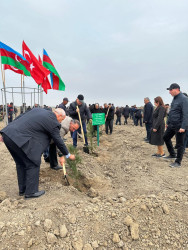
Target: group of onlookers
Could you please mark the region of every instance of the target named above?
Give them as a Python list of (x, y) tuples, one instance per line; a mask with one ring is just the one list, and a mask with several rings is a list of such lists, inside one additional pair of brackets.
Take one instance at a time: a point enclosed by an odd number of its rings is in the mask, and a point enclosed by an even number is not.
[[(162, 98), (158, 96), (154, 99), (154, 103), (156, 107), (153, 112), (153, 107), (148, 97), (144, 99), (145, 104), (144, 109), (144, 121), (147, 133), (147, 138), (146, 136), (145, 141), (157, 146), (157, 152), (151, 156), (158, 157), (162, 157), (166, 159), (175, 159), (175, 161), (170, 164), (170, 167), (180, 167), (184, 152), (187, 146), (188, 142), (188, 99), (187, 95), (180, 92), (180, 86), (173, 82), (167, 90), (174, 97), (169, 110), (169, 105), (164, 105)], [(167, 157), (165, 154), (163, 148), (165, 142), (169, 154)], [(174, 148), (171, 139), (175, 135), (176, 144)], [(166, 126), (166, 131), (165, 128), (165, 117), (167, 117)]]

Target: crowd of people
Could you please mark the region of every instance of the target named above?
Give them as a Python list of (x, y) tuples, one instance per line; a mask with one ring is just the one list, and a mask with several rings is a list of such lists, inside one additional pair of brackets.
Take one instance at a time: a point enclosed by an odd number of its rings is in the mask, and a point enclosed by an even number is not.
[[(188, 145), (188, 97), (180, 91), (180, 86), (174, 82), (168, 89), (173, 98), (171, 105), (165, 105), (161, 97), (157, 96), (154, 100), (155, 109), (148, 97), (144, 97), (144, 107), (129, 106), (121, 107), (116, 107), (112, 103), (104, 103), (104, 107), (96, 103), (88, 106), (84, 101), (84, 96), (81, 94), (78, 95), (75, 101), (68, 106), (69, 101), (67, 97), (64, 98), (62, 103), (56, 106), (55, 110), (45, 105), (41, 109), (37, 103), (32, 107), (26, 107), (25, 103), (20, 110), (20, 115), (13, 120), (13, 115), (16, 111), (12, 102), (8, 108), (9, 123), (5, 128), (0, 131), (1, 135), (0, 140), (4, 142), (6, 146), (13, 158), (16, 164), (19, 190), (19, 195), (24, 195), (25, 199), (36, 198), (44, 194), (44, 190), (38, 191), (39, 181), (39, 173), (41, 161), (41, 156), (43, 153), (45, 161), (50, 163), (50, 167), (55, 170), (60, 170), (65, 162), (65, 157), (75, 161), (75, 156), (70, 154), (65, 144), (64, 136), (70, 131), (73, 142), (73, 146), (77, 148), (77, 139), (81, 132), (81, 127), (83, 130), (83, 135), (85, 140), (85, 146), (88, 146), (86, 123), (92, 122), (92, 113), (105, 113), (105, 133), (111, 135), (113, 131), (114, 122), (117, 126), (122, 125), (121, 117), (124, 117), (124, 125), (128, 125), (128, 118), (133, 121), (133, 125), (136, 126), (145, 124), (146, 132), (145, 142), (157, 146), (157, 152), (152, 155), (152, 157), (171, 159), (176, 160), (170, 164), (170, 167), (180, 167), (185, 149)], [(163, 146), (165, 142), (169, 155), (165, 155)], [(171, 139), (175, 135), (176, 143), (174, 148)], [(57, 155), (59, 155), (61, 167), (58, 164)], [(116, 122), (113, 121), (116, 114)], [(92, 127), (96, 131), (96, 125)]]

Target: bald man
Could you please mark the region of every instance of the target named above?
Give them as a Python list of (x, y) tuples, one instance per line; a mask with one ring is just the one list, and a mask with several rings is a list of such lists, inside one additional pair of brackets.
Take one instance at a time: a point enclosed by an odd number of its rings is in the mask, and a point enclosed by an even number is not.
[(39, 182), (39, 173), (41, 161), (41, 156), (44, 151), (47, 147), (52, 139), (63, 155), (60, 159), (60, 163), (63, 164), (65, 161), (64, 155), (72, 160), (76, 159), (74, 155), (70, 155), (60, 135), (60, 125), (61, 121), (65, 118), (65, 112), (61, 109), (55, 109), (54, 113), (52, 111), (40, 108), (36, 108), (17, 117), (14, 121), (9, 124), (3, 129), (0, 132), (2, 135), (3, 140), (6, 146), (13, 158), (16, 164), (17, 173), (19, 190), (19, 195), (25, 195), (25, 199), (41, 197), (45, 192), (44, 190), (40, 191), (38, 190)]

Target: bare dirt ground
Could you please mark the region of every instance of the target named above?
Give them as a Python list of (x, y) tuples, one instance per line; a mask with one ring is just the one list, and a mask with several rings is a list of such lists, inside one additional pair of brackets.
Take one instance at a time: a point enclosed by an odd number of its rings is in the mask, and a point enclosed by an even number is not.
[[(42, 162), (40, 176), (40, 189), (46, 190), (46, 194), (38, 199), (25, 200), (18, 196), (17, 178), (14, 162), (4, 144), (0, 142), (0, 249), (22, 250), (29, 249), (35, 250), (54, 249), (82, 249), (86, 250), (95, 249), (166, 249), (188, 249), (188, 153), (185, 153), (181, 168), (173, 169), (168, 166), (170, 162), (163, 159), (152, 158), (151, 154), (155, 153), (155, 147), (144, 142), (145, 128), (133, 126), (129, 119), (129, 125), (114, 126), (114, 131), (112, 135), (103, 134), (100, 138), (100, 145), (97, 149), (99, 156), (94, 156), (83, 153), (81, 140), (78, 145), (82, 161), (79, 168), (85, 178), (80, 181), (79, 191), (73, 185), (74, 180), (69, 177), (71, 185), (66, 187), (62, 171), (54, 171), (49, 168), (49, 164)], [(70, 136), (68, 136), (67, 144), (71, 142)]]

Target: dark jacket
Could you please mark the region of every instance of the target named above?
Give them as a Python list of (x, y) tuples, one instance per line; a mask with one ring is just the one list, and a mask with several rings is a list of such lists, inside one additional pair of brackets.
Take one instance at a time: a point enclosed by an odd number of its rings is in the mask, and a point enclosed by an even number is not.
[(135, 112), (135, 118), (139, 119), (142, 118), (142, 110), (140, 109), (136, 109)]
[(99, 108), (97, 109), (94, 107), (91, 112), (92, 113), (104, 113), (102, 112), (104, 111)]
[(121, 109), (117, 109), (115, 113), (117, 117), (121, 117), (122, 114)]
[(145, 104), (144, 109), (144, 115), (143, 122), (145, 123), (152, 124), (152, 120), (153, 110), (153, 104), (152, 106), (151, 102), (147, 102), (149, 103)]
[(84, 103), (80, 105), (77, 104), (76, 100), (74, 103), (73, 101), (70, 105), (69, 109), (69, 113), (70, 117), (73, 117), (71, 118), (79, 120), (79, 117), (77, 112), (76, 111), (78, 105), (80, 111), (81, 120), (85, 122), (86, 118), (89, 120), (90, 119), (92, 119), (91, 113), (89, 109), (85, 103)]
[[(153, 113), (152, 126), (150, 142), (153, 145), (157, 145), (159, 146), (164, 144), (163, 135), (164, 135), (165, 125), (164, 119), (166, 115), (166, 109), (162, 106), (160, 106), (156, 108)], [(153, 132), (153, 128), (154, 129), (158, 130), (155, 132)]]
[(123, 110), (123, 113), (124, 117), (129, 117), (130, 109), (129, 107), (125, 107)]
[(186, 97), (183, 93), (179, 92), (181, 93), (175, 96), (174, 95), (173, 101), (172, 101), (170, 110), (167, 123), (169, 125), (171, 125), (175, 127), (184, 129), (188, 129), (188, 97)]
[(106, 116), (107, 112), (108, 112), (108, 115), (106, 119), (108, 121), (113, 120), (114, 119), (114, 115), (115, 109), (113, 106), (109, 109), (109, 113), (108, 110), (108, 107), (103, 109), (103, 111), (105, 114)]
[(52, 138), (54, 142), (63, 154), (63, 155), (67, 155), (69, 153), (60, 135), (60, 124), (57, 120), (55, 114), (51, 111), (40, 108), (35, 108), (30, 111), (22, 114), (4, 128), (0, 132), (6, 134), (17, 146), (23, 150), (23, 151), (31, 161), (40, 166), (41, 160), (41, 156), (44, 151), (50, 143)]
[(67, 116), (68, 114), (68, 110), (66, 106), (62, 103), (60, 104), (59, 104), (58, 108), (60, 108), (64, 110)]

